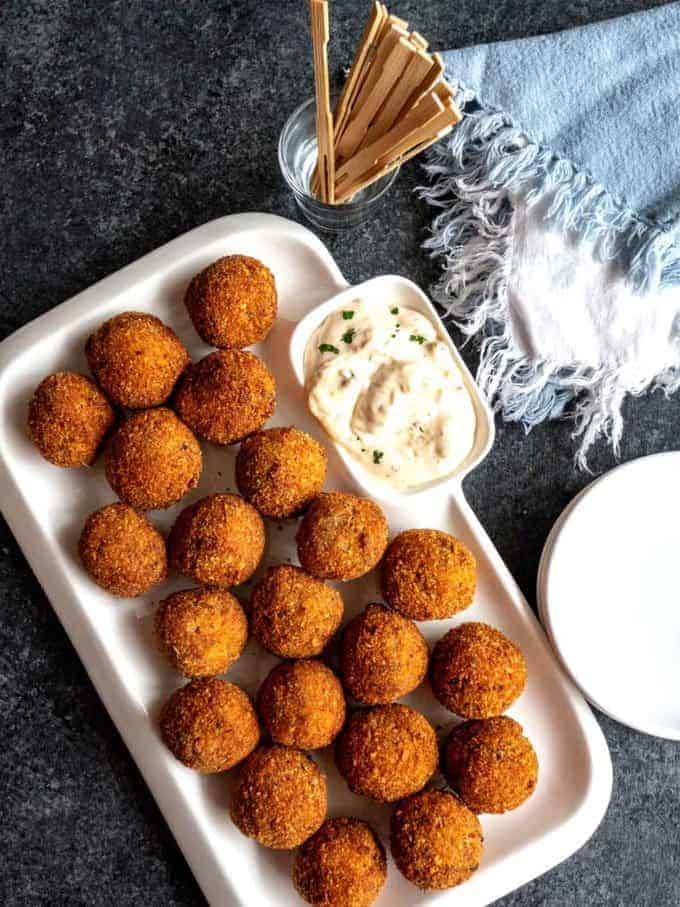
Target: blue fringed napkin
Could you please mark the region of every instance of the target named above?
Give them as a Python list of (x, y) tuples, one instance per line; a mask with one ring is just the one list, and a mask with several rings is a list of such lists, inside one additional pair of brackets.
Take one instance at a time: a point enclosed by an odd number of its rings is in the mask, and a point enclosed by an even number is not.
[(556, 34), (446, 52), (447, 78), (458, 86), (458, 100), (467, 116), (452, 134), (432, 150), (427, 168), (431, 183), (421, 193), (440, 210), (425, 248), (443, 260), (444, 272), (433, 294), (465, 333), (483, 335), (479, 382), (507, 420), (520, 420), (528, 428), (547, 418), (573, 414), (580, 443), (577, 461), (585, 467), (588, 447), (603, 433), (617, 448), (622, 432), (621, 406), (625, 395), (659, 387), (671, 394), (680, 384), (680, 3), (673, 3), (654, 10)]

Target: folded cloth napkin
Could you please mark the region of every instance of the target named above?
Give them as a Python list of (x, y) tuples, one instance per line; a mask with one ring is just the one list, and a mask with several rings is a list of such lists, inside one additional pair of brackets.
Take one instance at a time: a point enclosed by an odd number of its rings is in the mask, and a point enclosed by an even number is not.
[(618, 449), (622, 431), (621, 405), (625, 396), (658, 387), (670, 394), (680, 386), (680, 141), (678, 130), (680, 84), (680, 3), (555, 34), (445, 52), (447, 77), (454, 85), (465, 116), (459, 127), (431, 150), (426, 167), (430, 183), (420, 193), (440, 210), (425, 248), (443, 261), (443, 275), (432, 294), (465, 333), (483, 335), (478, 381), (505, 418), (531, 427), (544, 419), (570, 415), (575, 418), (579, 465), (586, 468), (588, 447), (602, 434)]

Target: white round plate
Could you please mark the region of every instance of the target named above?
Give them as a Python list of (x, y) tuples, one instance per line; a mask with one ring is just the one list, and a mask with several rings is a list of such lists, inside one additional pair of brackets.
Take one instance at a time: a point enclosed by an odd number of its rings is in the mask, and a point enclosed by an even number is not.
[(538, 574), (538, 599), (542, 622), (564, 666), (592, 704), (616, 720), (642, 732), (680, 741), (680, 451), (645, 457), (620, 466), (588, 486), (571, 502), (557, 521), (545, 545)]

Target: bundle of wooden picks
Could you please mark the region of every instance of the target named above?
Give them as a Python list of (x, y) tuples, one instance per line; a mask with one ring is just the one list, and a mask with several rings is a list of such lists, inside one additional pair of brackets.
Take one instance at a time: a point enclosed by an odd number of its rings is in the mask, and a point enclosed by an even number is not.
[(416, 32), (409, 32), (407, 22), (390, 14), (382, 3), (375, 1), (335, 111), (331, 114), (328, 68), (329, 21), (327, 0), (310, 0), (311, 30), (314, 52), (318, 162), (312, 181), (312, 191), (322, 202), (338, 204), (351, 200), (357, 193), (416, 155), (448, 133), (462, 117), (453, 99), (453, 90), (443, 78), (444, 65), (439, 55), (427, 53), (428, 43)]

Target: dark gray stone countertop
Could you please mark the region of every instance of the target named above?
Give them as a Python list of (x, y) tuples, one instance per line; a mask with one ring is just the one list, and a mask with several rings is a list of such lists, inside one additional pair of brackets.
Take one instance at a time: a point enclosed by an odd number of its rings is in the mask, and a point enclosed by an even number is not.
[[(306, 4), (300, 0), (186, 0), (179, 2), (107, 0), (5, 0), (0, 6), (2, 213), (0, 339), (87, 286), (191, 228), (228, 213), (251, 210), (270, 211), (298, 220), (298, 213), (276, 167), (276, 141), (286, 115), (312, 92)], [(166, 825), (5, 523), (0, 519), (0, 807), (2, 813), (0, 899), (2, 905), (195, 905), (204, 900)], [(680, 747), (640, 735), (598, 714), (614, 759), (614, 792), (607, 816), (592, 840), (572, 859), (499, 902), (506, 907), (588, 905), (677, 905), (680, 901)], [(519, 427), (499, 425), (495, 448), (466, 483), (468, 499), (532, 604), (540, 551), (555, 517), (590, 478), (573, 470), (570, 425), (554, 423), (525, 435)], [(397, 0), (389, 5), (440, 48), (552, 31), (655, 5), (641, 0)], [(355, 233), (326, 241), (347, 278), (354, 283), (379, 273), (400, 272), (427, 288), (434, 276), (433, 266), (420, 250), (430, 213), (412, 194), (419, 177), (418, 165), (409, 164), (376, 219)], [(677, 447), (680, 401), (655, 394), (628, 401), (621, 460)], [(338, 77), (361, 31), (367, 5), (363, 0), (333, 0), (333, 71)], [(611, 452), (601, 445), (591, 460), (596, 475), (615, 465)], [(473, 345), (464, 354), (475, 365)]]

